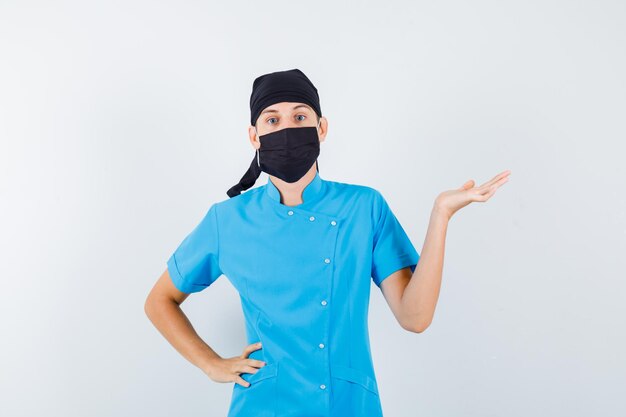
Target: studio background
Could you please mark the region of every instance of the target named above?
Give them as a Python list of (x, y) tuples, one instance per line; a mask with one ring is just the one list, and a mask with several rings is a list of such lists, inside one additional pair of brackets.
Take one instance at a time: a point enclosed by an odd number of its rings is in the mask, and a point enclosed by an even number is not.
[[(226, 192), (246, 171), (254, 151), (248, 140), (249, 96), (255, 76), (298, 67), (315, 83), (330, 127), (319, 158), (322, 179), (366, 185), (381, 190), (420, 254), (435, 196), (472, 178), (479, 185), (508, 168), (512, 177), (487, 203), (472, 203), (453, 216), (448, 229), (442, 287), (433, 323), (423, 334), (408, 333), (397, 322), (373, 282), (369, 317), (372, 351), (383, 409), (388, 417), (501, 416), (625, 416), (623, 395), (626, 384), (624, 280), (626, 240), (625, 168), (626, 60), (626, 5), (619, 1), (439, 1), (331, 2), (19, 1), (0, 1), (0, 241), (3, 265), (0, 332), (0, 416), (225, 416), (233, 383), (215, 383), (176, 352), (149, 322), (143, 310), (145, 297), (166, 266), (166, 260), (214, 202), (228, 198)], [(224, 275), (208, 289), (189, 297), (182, 307), (203, 339), (223, 357), (239, 356), (246, 343), (239, 296)], [(265, 172), (254, 186), (267, 183)]]

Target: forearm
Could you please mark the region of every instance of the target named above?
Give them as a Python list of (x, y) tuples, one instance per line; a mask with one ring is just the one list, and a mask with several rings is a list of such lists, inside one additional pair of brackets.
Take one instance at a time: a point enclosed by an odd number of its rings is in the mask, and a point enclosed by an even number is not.
[(145, 308), (146, 314), (157, 329), (179, 353), (193, 364), (207, 373), (210, 368), (211, 361), (220, 357), (211, 347), (202, 340), (193, 327), (191, 323), (180, 307), (180, 305), (173, 301), (165, 298), (154, 298), (147, 301)]
[(412, 329), (417, 332), (421, 332), (429, 326), (433, 317), (441, 286), (446, 234), (450, 217), (435, 204), (432, 209), (427, 232), (421, 254), (416, 268), (402, 295), (401, 308), (401, 313), (406, 328)]

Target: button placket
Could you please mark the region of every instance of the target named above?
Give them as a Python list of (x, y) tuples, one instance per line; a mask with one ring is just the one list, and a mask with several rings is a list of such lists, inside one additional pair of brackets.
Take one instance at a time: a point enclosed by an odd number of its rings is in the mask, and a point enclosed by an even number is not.
[[(332, 311), (327, 308), (332, 292), (333, 287), (334, 273), (335, 269), (332, 265), (331, 259), (335, 256), (338, 234), (337, 221), (332, 218), (325, 218), (330, 241), (328, 249), (329, 251), (324, 259), (325, 264), (329, 267), (328, 272), (327, 289), (326, 298), (321, 301), (322, 314), (326, 314), (326, 325), (324, 329), (325, 335), (324, 333), (322, 340), (327, 343), (319, 343), (318, 347), (326, 360), (327, 367), (328, 371), (326, 371), (326, 381), (321, 381), (327, 384), (331, 381), (329, 372), (330, 368), (330, 349), (326, 349), (327, 344), (331, 342), (329, 339), (330, 333), (330, 323)], [(319, 386), (321, 390), (326, 391), (326, 385), (323, 383)], [(326, 397), (329, 406), (330, 397)]]
[[(320, 228), (319, 221), (326, 225), (319, 232), (326, 235), (323, 240), (323, 245), (328, 251), (322, 259), (328, 268), (326, 277), (326, 290), (325, 294), (319, 294), (324, 298), (320, 301), (320, 312), (323, 325), (321, 329), (323, 333), (321, 334), (317, 348), (322, 356), (320, 358), (319, 369), (323, 370), (323, 375), (319, 375), (322, 379), (319, 383), (319, 387), (322, 392), (328, 392), (327, 388), (333, 388), (328, 384), (331, 380), (330, 375), (330, 349), (327, 349), (330, 334), (331, 310), (328, 308), (333, 287), (334, 273), (335, 269), (332, 260), (336, 253), (336, 249), (338, 238), (338, 221), (334, 218), (324, 214), (316, 213), (305, 209), (303, 210), (289, 210), (288, 215), (291, 216), (290, 212), (297, 212), (294, 214), (303, 215), (306, 220), (307, 216), (311, 227)], [(323, 400), (328, 408), (330, 406), (330, 398), (327, 394)]]

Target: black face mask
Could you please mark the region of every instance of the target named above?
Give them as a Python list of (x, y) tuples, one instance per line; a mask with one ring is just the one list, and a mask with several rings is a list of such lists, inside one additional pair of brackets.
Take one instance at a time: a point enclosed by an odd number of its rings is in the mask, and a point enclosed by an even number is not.
[(239, 183), (228, 190), (227, 194), (231, 197), (238, 195), (243, 190), (250, 188), (254, 183), (262, 171), (279, 178), (289, 183), (295, 182), (304, 176), (316, 161), (320, 153), (320, 145), (317, 127), (301, 127), (297, 128), (286, 128), (259, 136), (260, 146), (250, 167)]

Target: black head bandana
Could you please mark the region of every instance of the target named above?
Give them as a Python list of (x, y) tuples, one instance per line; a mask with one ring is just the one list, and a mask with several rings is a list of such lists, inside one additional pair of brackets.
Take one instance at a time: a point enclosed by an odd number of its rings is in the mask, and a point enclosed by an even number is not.
[[(257, 77), (254, 81), (250, 99), (251, 125), (255, 125), (256, 121), (263, 109), (273, 104), (283, 102), (297, 102), (307, 104), (312, 107), (320, 118), (322, 114), (317, 89), (304, 73), (298, 69), (274, 72)], [(239, 182), (226, 192), (229, 197), (233, 197), (252, 187), (260, 175), (261, 171), (268, 171), (268, 166), (259, 161), (259, 152), (257, 151), (248, 169)], [(298, 135), (305, 132), (310, 133), (312, 128), (288, 128), (289, 133), (299, 133), (292, 137), (305, 137), (312, 138), (312, 135)], [(265, 136), (274, 138), (285, 137), (274, 134), (278, 131)], [(268, 146), (263, 148), (269, 150), (274, 147), (268, 142)], [(306, 129), (301, 132), (294, 132), (294, 129)], [(311, 149), (312, 141), (309, 141), (309, 149)], [(267, 172), (276, 176), (276, 172)], [(288, 142), (283, 141), (283, 146)], [(303, 158), (302, 163), (307, 159)], [(311, 154), (309, 151), (309, 160)]]

